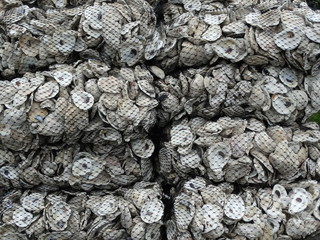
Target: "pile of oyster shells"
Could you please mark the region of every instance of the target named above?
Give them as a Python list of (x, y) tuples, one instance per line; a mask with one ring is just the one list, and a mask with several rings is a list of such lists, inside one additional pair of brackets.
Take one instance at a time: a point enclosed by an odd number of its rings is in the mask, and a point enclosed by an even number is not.
[(158, 168), (167, 181), (173, 184), (193, 176), (202, 176), (215, 182), (225, 182), (232, 183), (236, 182), (242, 185), (248, 185), (267, 184), (272, 186), (277, 183), (287, 181), (291, 182), (300, 178), (307, 179), (312, 179), (320, 175), (320, 129), (316, 123), (305, 124), (300, 127), (282, 127), (278, 125), (266, 127), (262, 122), (254, 118), (246, 119), (222, 117), (215, 121), (209, 121), (196, 116), (189, 121), (185, 119), (175, 122), (164, 131), (168, 132), (168, 140), (161, 143), (162, 147), (159, 151), (159, 164)]
[(127, 239), (129, 236), (132, 239), (160, 239), (160, 227), (164, 224), (158, 221), (162, 218), (164, 210), (164, 206), (161, 200), (162, 193), (160, 185), (156, 183), (141, 181), (129, 189), (122, 188), (115, 191), (101, 190), (88, 193), (84, 192), (77, 192), (65, 190), (49, 192), (37, 190), (14, 190), (8, 194), (2, 201), (4, 208), (2, 215), (2, 224), (0, 227), (1, 239), (37, 239), (41, 240), (56, 239)]
[(320, 11), (309, 8), (305, 1), (295, 0), (86, 0), (1, 0), (0, 5), (0, 240), (54, 239), (101, 240), (143, 239), (152, 240), (163, 239), (174, 240), (209, 239), (232, 240), (292, 240), (318, 236), (320, 230), (320, 125), (307, 119), (320, 111)]
[(168, 239), (261, 239), (279, 239), (283, 240), (292, 239), (301, 239), (316, 231), (320, 226), (320, 219), (319, 210), (320, 202), (319, 190), (317, 181), (308, 181), (297, 183), (276, 184), (272, 187), (259, 188), (249, 187), (244, 187), (240, 193), (235, 194), (235, 187), (232, 183), (208, 184), (203, 178), (197, 177), (185, 182), (176, 196), (174, 202), (174, 213), (173, 219), (168, 220), (166, 223)]

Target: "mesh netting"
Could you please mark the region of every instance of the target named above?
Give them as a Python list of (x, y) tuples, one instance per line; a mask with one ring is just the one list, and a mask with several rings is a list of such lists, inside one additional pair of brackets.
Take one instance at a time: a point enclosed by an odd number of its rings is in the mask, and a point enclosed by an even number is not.
[(272, 0), (108, 0), (0, 0), (0, 240), (69, 240), (203, 240), (208, 239), (231, 240), (268, 240), (319, 239), (320, 235), (320, 45), (320, 12), (304, 1)]

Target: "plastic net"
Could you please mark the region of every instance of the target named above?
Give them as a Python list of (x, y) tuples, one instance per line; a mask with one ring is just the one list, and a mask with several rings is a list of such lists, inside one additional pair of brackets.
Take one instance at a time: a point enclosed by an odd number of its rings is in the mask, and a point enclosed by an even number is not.
[(303, 1), (267, 0), (235, 0), (225, 1), (203, 0), (0, 0), (0, 240), (54, 239), (99, 240), (190, 240), (194, 239), (245, 240), (270, 240), (319, 239), (320, 227), (320, 61), (320, 11)]

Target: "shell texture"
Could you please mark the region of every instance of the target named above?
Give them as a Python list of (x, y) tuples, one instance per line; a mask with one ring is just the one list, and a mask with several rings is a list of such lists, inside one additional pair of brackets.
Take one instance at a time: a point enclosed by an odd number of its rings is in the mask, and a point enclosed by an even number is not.
[[(1, 220), (1, 238), (6, 237), (10, 239), (28, 239), (32, 238), (43, 239), (69, 239), (74, 236), (78, 239), (97, 238), (124, 239), (136, 234), (140, 235), (144, 239), (153, 236), (151, 239), (160, 239), (159, 236), (155, 238), (163, 225), (163, 204), (160, 198), (162, 195), (162, 190), (159, 184), (150, 182), (141, 182), (121, 192), (115, 192), (106, 190), (90, 194), (83, 191), (70, 191), (50, 190), (44, 193), (41, 189), (29, 191), (15, 190), (3, 197), (2, 214), (4, 216)], [(134, 203), (135, 199), (139, 195), (144, 199), (142, 208), (138, 208)], [(128, 193), (134, 191), (134, 195)], [(18, 199), (23, 199), (21, 203)]]
[[(290, 202), (299, 199), (301, 203), (307, 201), (311, 205), (316, 203), (309, 198), (311, 194), (308, 187), (304, 188), (299, 188), (303, 185), (302, 181), (296, 184), (276, 185), (272, 188), (268, 187), (257, 189), (250, 187), (243, 187), (237, 190), (237, 194), (232, 193), (235, 189), (235, 185), (231, 183), (227, 185), (224, 183), (214, 183), (199, 177), (189, 179), (184, 183), (177, 193), (173, 196), (175, 208), (173, 209), (177, 224), (175, 227), (173, 220), (168, 220), (166, 224), (168, 227), (167, 237), (173, 236), (179, 236), (183, 234), (197, 235), (199, 239), (216, 238), (224, 239), (231, 235), (236, 239), (272, 238), (278, 232), (283, 231), (280, 239), (297, 239), (302, 236), (306, 236), (315, 232), (320, 222), (312, 214), (313, 209), (307, 210), (303, 213), (295, 213), (291, 212)], [(184, 228), (179, 227), (180, 220), (178, 220), (180, 215), (184, 215)], [(204, 197), (211, 193), (210, 203), (206, 202)], [(189, 207), (185, 209), (183, 207), (179, 208), (178, 204)], [(304, 220), (297, 216), (305, 216)], [(283, 214), (289, 210), (289, 214)], [(309, 222), (312, 226), (306, 226)], [(204, 180), (204, 184), (200, 183)], [(219, 196), (215, 195), (219, 192)]]
[[(226, 181), (232, 183), (236, 182), (242, 184), (275, 184), (280, 180), (292, 180), (297, 179), (306, 174), (303, 164), (310, 158), (308, 148), (309, 143), (308, 134), (302, 134), (312, 131), (317, 135), (320, 134), (319, 130), (304, 130), (292, 127), (287, 128), (278, 126), (276, 130), (274, 126), (259, 130), (249, 129), (249, 120), (238, 118), (222, 117), (213, 122), (199, 117), (193, 120), (181, 119), (173, 123), (173, 128), (165, 131), (168, 132), (168, 141), (163, 142), (158, 156), (160, 165), (159, 170), (168, 181), (174, 183), (178, 179), (179, 181), (186, 180), (195, 175), (201, 176), (216, 182)], [(194, 140), (190, 143), (186, 141), (176, 145), (176, 138), (175, 129), (189, 129), (189, 138)], [(188, 143), (187, 149), (181, 144)], [(219, 128), (219, 132), (215, 132), (214, 128)], [(279, 139), (282, 131), (284, 137)], [(200, 125), (196, 126), (196, 120)], [(263, 121), (259, 123), (263, 126)], [(181, 138), (186, 138), (183, 134)], [(183, 147), (183, 151), (179, 150)], [(173, 167), (168, 168), (168, 165)]]
[(320, 239), (320, 129), (319, 124), (320, 100), (320, 12), (301, 0), (92, 0), (1, 0), (0, 5), (0, 240), (70, 240), (144, 240), (212, 240), (269, 240)]

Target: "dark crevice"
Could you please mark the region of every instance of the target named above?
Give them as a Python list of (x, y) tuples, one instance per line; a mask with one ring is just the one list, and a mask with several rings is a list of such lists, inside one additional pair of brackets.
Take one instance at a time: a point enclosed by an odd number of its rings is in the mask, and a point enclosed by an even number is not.
[(160, 0), (156, 2), (154, 6), (154, 14), (155, 12), (157, 26), (159, 26), (162, 21), (163, 23), (164, 17), (163, 11), (164, 5), (169, 1), (165, 0)]
[[(172, 217), (173, 211), (173, 200), (170, 192), (171, 190), (174, 186), (166, 182), (161, 175), (159, 171), (159, 169), (158, 154), (161, 147), (162, 142), (166, 140), (167, 138), (166, 134), (164, 132), (165, 128), (170, 124), (169, 122), (166, 126), (162, 127), (156, 124), (151, 130), (149, 133), (149, 137), (153, 142), (155, 146), (155, 150), (151, 158), (151, 160), (153, 164), (154, 174), (154, 178), (150, 181), (155, 181), (162, 185), (161, 186), (163, 191), (163, 195), (162, 199), (161, 199), (164, 205), (164, 212), (163, 221), (164, 223)], [(161, 229), (161, 235), (163, 240), (167, 240), (166, 229), (166, 225), (162, 225), (160, 231)]]
[(320, 9), (320, 0), (308, 0), (306, 1), (308, 5), (308, 6), (314, 10)]

